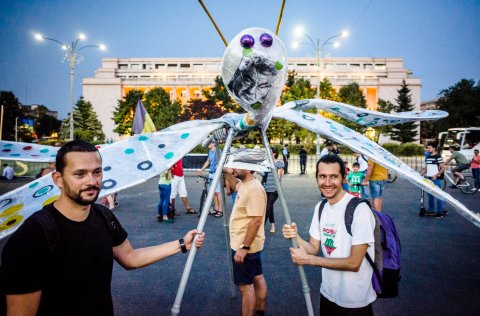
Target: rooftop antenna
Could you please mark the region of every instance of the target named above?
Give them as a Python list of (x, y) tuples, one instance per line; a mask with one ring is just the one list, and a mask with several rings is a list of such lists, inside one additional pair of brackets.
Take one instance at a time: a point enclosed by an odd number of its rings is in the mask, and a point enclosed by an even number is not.
[(275, 34), (278, 36), (279, 31), (283, 15), (284, 8), (286, 0), (282, 0), (282, 3), (279, 15), (276, 29)]
[(228, 44), (228, 43), (221, 32), (213, 18), (204, 4), (202, 0), (198, 0), (201, 5), (208, 16), (213, 24), (217, 31), (224, 43), (227, 48)]

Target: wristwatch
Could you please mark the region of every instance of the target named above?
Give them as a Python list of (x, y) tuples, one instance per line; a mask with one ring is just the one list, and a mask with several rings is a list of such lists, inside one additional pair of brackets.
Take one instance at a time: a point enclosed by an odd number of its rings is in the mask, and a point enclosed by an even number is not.
[(248, 250), (250, 250), (250, 246), (247, 246), (243, 244), (241, 245), (241, 249)]
[(181, 238), (177, 241), (179, 241), (182, 253), (187, 253), (187, 249), (183, 238)]

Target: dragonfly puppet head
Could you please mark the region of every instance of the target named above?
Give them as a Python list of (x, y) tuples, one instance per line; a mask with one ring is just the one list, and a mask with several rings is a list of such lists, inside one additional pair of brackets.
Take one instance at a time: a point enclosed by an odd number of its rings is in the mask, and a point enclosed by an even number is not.
[(256, 28), (248, 28), (242, 31), (234, 37), (227, 47), (222, 60), (222, 77), (228, 91), (232, 98), (242, 106), (249, 114), (250, 118), (254, 121), (259, 122), (263, 121), (277, 104), (283, 89), (286, 80), (287, 68), (287, 59), (285, 47), (280, 39), (271, 31), (267, 29), (255, 27)]

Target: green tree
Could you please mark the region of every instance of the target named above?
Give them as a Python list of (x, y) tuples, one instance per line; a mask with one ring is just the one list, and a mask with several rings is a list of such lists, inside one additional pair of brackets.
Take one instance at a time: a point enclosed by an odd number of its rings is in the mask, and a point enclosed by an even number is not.
[[(302, 128), (296, 124), (282, 119), (273, 118), (267, 131), (267, 135), (271, 138), (278, 138), (282, 144), (286, 140), (290, 140), (294, 137), (297, 143), (304, 142), (306, 146), (310, 146), (314, 138), (314, 133)], [(305, 99), (310, 99), (315, 97), (315, 92), (312, 88), (310, 81), (302, 78), (296, 78), (296, 71), (289, 71), (287, 77), (286, 86), (280, 100), (282, 104), (293, 101)], [(316, 110), (309, 110), (315, 114)]]
[[(74, 139), (77, 139), (91, 142), (94, 141), (104, 141), (105, 136), (102, 130), (102, 125), (97, 116), (95, 112), (91, 103), (87, 101), (81, 96), (74, 107), (73, 115), (74, 123)], [(60, 138), (65, 139), (69, 138), (70, 132), (70, 115), (63, 121), (61, 128), (60, 134)]]
[[(354, 82), (341, 88), (340, 89), (337, 96), (339, 102), (342, 102), (354, 106), (365, 109), (366, 107), (366, 100), (362, 93), (360, 89), (359, 84)], [(343, 125), (348, 127), (362, 134), (366, 131), (366, 127), (359, 125), (355, 123), (339, 117), (333, 115), (332, 119), (338, 122)]]
[[(384, 113), (391, 113), (393, 110), (395, 106), (392, 102), (381, 99), (378, 99), (378, 103), (377, 104), (378, 106), (377, 111)], [(385, 125), (387, 126), (383, 126), (373, 127), (376, 133), (375, 134), (375, 139), (374, 141), (378, 143), (378, 141), (381, 135), (389, 135), (391, 131), (391, 126), (389, 125)]]
[(59, 132), (62, 122), (54, 117), (46, 114), (44, 114), (38, 119), (36, 121), (35, 131), (36, 131), (38, 137), (40, 138), (44, 136), (49, 136), (54, 132)]
[(7, 140), (15, 140), (15, 123), (16, 119), (20, 120), (24, 116), (24, 112), (17, 98), (12, 91), (0, 91), (0, 108), (3, 104), (3, 116), (2, 135), (2, 139)]
[[(416, 122), (410, 122), (401, 124), (393, 125), (390, 132), (391, 139), (404, 143), (413, 142), (418, 134), (417, 128), (418, 126)], [(415, 107), (412, 103), (411, 97), (411, 93), (409, 88), (404, 79), (401, 87), (398, 91), (398, 96), (395, 100), (397, 104), (393, 107), (395, 112), (402, 112), (411, 111), (415, 109)]]
[(143, 103), (147, 112), (150, 116), (154, 124), (158, 130), (166, 128), (178, 122), (178, 119), (182, 109), (180, 102), (176, 101), (171, 102), (169, 93), (159, 86), (158, 88), (151, 89), (151, 90), (144, 94), (144, 99)]
[(231, 97), (225, 87), (223, 80), (221, 76), (217, 76), (214, 80), (215, 84), (210, 90), (202, 90), (203, 95), (207, 101), (210, 101), (222, 109), (222, 112), (230, 112), (241, 113), (245, 112), (242, 107), (235, 102)]
[(113, 120), (116, 126), (114, 131), (120, 135), (132, 135), (132, 128), (134, 113), (137, 102), (139, 98), (143, 98), (143, 92), (138, 90), (130, 90), (125, 96), (122, 100), (118, 100), (118, 104), (115, 108), (113, 112)]
[(216, 119), (229, 112), (223, 107), (219, 106), (212, 100), (190, 99), (184, 107), (182, 112), (180, 116), (180, 121), (197, 120), (205, 120)]
[(441, 91), (439, 95), (440, 97), (437, 102), (438, 108), (440, 110), (447, 111), (450, 116), (435, 122), (435, 129), (436, 135), (440, 132), (446, 131), (450, 128), (459, 127), (471, 127), (480, 126), (480, 81), (476, 85), (474, 79), (462, 79), (454, 85)]

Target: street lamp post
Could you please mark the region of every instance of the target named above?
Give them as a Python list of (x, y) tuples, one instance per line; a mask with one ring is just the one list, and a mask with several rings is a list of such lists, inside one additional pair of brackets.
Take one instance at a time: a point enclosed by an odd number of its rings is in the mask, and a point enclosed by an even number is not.
[[(298, 47), (299, 44), (305, 44), (313, 48), (316, 54), (316, 61), (317, 75), (318, 79), (317, 84), (316, 98), (320, 98), (321, 69), (321, 65), (322, 51), (327, 45), (331, 45), (335, 47), (339, 47), (339, 42), (333, 40), (337, 38), (344, 37), (348, 36), (348, 32), (344, 31), (338, 34), (333, 35), (329, 37), (324, 41), (320, 45), (320, 41), (319, 37), (315, 42), (310, 36), (306, 34), (302, 28), (297, 28), (294, 34), (298, 37), (303, 36), (307, 38), (309, 42), (294, 43), (294, 47)], [(316, 134), (316, 155), (318, 159), (320, 156), (320, 138), (318, 134)]]
[(85, 40), (86, 38), (85, 34), (80, 33), (76, 39), (76, 40), (71, 42), (71, 44), (66, 44), (57, 40), (52, 38), (46, 37), (40, 34), (35, 34), (35, 39), (40, 41), (47, 40), (52, 41), (60, 45), (61, 48), (66, 51), (64, 56), (63, 61), (68, 61), (70, 70), (70, 117), (70, 140), (74, 140), (74, 119), (73, 115), (74, 107), (74, 74), (75, 64), (78, 64), (84, 60), (83, 56), (78, 54), (79, 51), (86, 48), (98, 48), (103, 51), (106, 50), (106, 46), (102, 44), (96, 45), (87, 45), (78, 47), (79, 42)]

